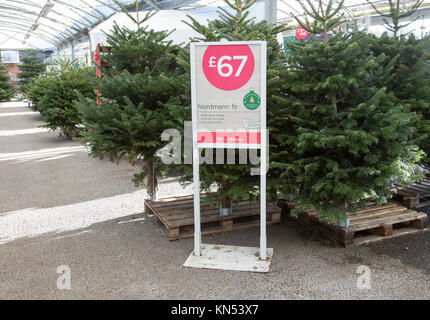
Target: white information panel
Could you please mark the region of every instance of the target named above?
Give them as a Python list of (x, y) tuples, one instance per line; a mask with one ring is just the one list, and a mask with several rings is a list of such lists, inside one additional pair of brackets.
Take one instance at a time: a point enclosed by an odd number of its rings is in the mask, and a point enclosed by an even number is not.
[(19, 51), (2, 51), (1, 53), (1, 57), (2, 63), (6, 64), (15, 64), (20, 63)]
[(261, 149), (260, 169), (261, 179), (261, 221), (260, 258), (266, 260), (267, 253), (266, 242), (266, 173), (267, 169), (266, 160), (266, 75), (267, 43), (264, 41), (214, 42), (191, 43), (192, 122), (193, 126), (193, 160), (194, 194), (195, 242), (194, 255), (201, 256), (200, 205), (200, 189), (199, 166), (200, 148), (232, 148)]

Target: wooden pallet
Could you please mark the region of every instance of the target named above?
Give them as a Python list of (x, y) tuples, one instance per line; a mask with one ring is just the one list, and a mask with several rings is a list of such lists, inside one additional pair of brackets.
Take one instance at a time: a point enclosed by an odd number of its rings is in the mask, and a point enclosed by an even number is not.
[[(193, 196), (176, 197), (166, 198), (157, 201), (146, 201), (146, 206), (154, 215), (158, 223), (165, 226), (167, 230), (169, 241), (178, 239), (192, 237), (194, 233), (194, 217)], [(202, 197), (201, 202), (201, 231), (202, 235), (208, 235), (257, 227), (260, 225), (260, 212), (259, 203), (255, 201), (250, 204), (248, 201), (239, 203), (233, 206), (233, 215), (225, 217), (221, 217), (218, 213), (218, 208), (208, 205)], [(267, 204), (267, 225), (281, 222), (281, 209), (274, 204)]]
[(406, 187), (397, 186), (397, 194), (401, 200), (404, 205), (409, 208), (419, 208), (430, 205), (430, 179), (424, 179), (414, 183)]
[[(428, 218), (426, 214), (409, 209), (394, 202), (389, 202), (383, 205), (378, 205), (371, 203), (366, 207), (357, 211), (356, 213), (347, 213), (351, 225), (347, 228), (338, 227), (327, 219), (320, 218), (315, 210), (310, 210), (302, 214), (295, 218), (290, 217), (308, 228), (319, 233), (335, 243), (339, 243), (346, 247), (359, 245), (378, 241), (386, 239), (419, 232), (427, 230), (428, 224)], [(279, 201), (278, 205), (283, 207), (284, 212), (288, 214), (289, 211), (294, 205), (285, 201)]]

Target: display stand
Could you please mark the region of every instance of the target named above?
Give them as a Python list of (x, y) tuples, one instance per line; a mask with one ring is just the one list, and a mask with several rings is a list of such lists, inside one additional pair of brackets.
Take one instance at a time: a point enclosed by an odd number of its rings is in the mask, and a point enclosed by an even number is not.
[[(191, 53), (193, 147), (194, 214), (194, 250), (184, 264), (185, 267), (261, 272), (268, 272), (274, 249), (267, 249), (266, 222), (266, 184), (267, 160), (266, 107), (266, 75), (267, 43), (263, 41), (247, 41), (249, 42), (192, 43), (190, 47)], [(201, 244), (200, 211), (200, 179), (199, 172), (200, 148), (228, 148), (261, 149), (260, 166), (260, 248), (205, 244)], [(214, 140), (200, 139), (204, 131), (199, 123), (199, 118), (198, 104), (205, 99), (215, 96), (219, 99), (223, 99), (223, 93), (226, 97), (223, 101), (232, 101), (232, 107), (237, 106), (238, 110), (231, 114), (231, 110), (226, 111), (225, 124), (217, 124), (217, 128), (211, 128), (209, 135)], [(230, 133), (231, 127), (226, 125), (228, 120), (231, 126), (231, 116), (236, 116), (239, 120), (242, 116), (253, 117), (259, 122), (259, 139), (253, 140), (243, 128), (234, 128), (234, 141), (230, 140), (232, 133)], [(244, 85), (250, 83), (256, 85), (260, 89), (254, 88), (250, 93), (254, 94), (259, 103), (247, 106), (243, 95)], [(205, 66), (214, 67), (218, 61), (217, 75), (213, 76), (210, 69), (204, 70)], [(240, 60), (241, 64), (232, 64), (235, 59)], [(224, 77), (226, 82), (218, 81), (219, 76)]]

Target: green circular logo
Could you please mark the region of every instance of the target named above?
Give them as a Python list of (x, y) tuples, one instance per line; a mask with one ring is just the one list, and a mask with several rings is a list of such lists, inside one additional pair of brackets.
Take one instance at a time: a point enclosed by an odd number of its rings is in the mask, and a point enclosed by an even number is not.
[(249, 93), (247, 93), (243, 99), (243, 103), (246, 108), (250, 110), (255, 110), (260, 107), (261, 101), (260, 97), (258, 94), (251, 90)]

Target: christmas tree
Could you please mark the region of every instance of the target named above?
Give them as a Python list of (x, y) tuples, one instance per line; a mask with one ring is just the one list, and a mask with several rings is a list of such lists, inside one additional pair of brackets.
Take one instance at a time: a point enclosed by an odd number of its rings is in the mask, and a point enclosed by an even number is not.
[(26, 94), (27, 86), (29, 84), (30, 80), (36, 78), (44, 72), (46, 68), (45, 64), (43, 62), (43, 58), (37, 54), (40, 52), (36, 50), (27, 50), (23, 52), (23, 56), (21, 59), (21, 63), (19, 66), (20, 72), (19, 76), (21, 80), (21, 91)]
[(282, 181), (281, 190), (286, 194), (293, 194), (298, 207), (292, 213), (315, 207), (320, 216), (345, 220), (345, 211), (353, 211), (371, 197), (381, 202), (391, 195), (390, 187), (393, 179), (401, 183), (409, 180), (411, 171), (408, 165), (415, 162), (419, 154), (411, 139), (417, 119), (416, 114), (408, 111), (381, 83), (388, 76), (395, 61), (384, 67), (385, 55), (372, 56), (369, 35), (356, 31), (335, 32), (342, 20), (341, 11), (343, 3), (337, 5), (331, 0), (325, 5), (321, 0), (316, 4), (308, 0), (303, 5), (306, 9), (306, 14), (312, 18), (303, 20), (296, 17), (297, 22), (311, 33), (309, 40), (290, 44), (289, 70), (283, 78), (283, 95), (277, 98), (279, 105), (278, 117), (282, 119), (284, 132), (276, 136), (278, 143), (284, 147), (284, 154), (274, 159), (273, 166), (279, 168)]
[(417, 143), (427, 156), (423, 158), (427, 165), (430, 163), (430, 143), (428, 137), (430, 137), (430, 38), (417, 39), (414, 35), (405, 36), (403, 35), (397, 38), (389, 37), (386, 32), (380, 37), (371, 37), (371, 51), (376, 56), (384, 54), (386, 58), (383, 64), (388, 65), (391, 61), (395, 61), (391, 70), (390, 76), (382, 80), (388, 91), (392, 92), (399, 102), (409, 108), (409, 110), (416, 112), (422, 116), (417, 126), (417, 131), (416, 133)]
[[(375, 55), (385, 54), (386, 58), (384, 64), (387, 65), (394, 59), (395, 60), (390, 77), (387, 77), (384, 84), (387, 88), (387, 90), (393, 93), (400, 103), (409, 107), (410, 110), (416, 112), (422, 116), (417, 126), (417, 130), (416, 135), (417, 143), (427, 156), (423, 158), (424, 162), (428, 165), (430, 162), (430, 143), (428, 138), (430, 134), (430, 37), (419, 39), (412, 35), (399, 35), (401, 29), (406, 27), (418, 19), (411, 17), (417, 10), (423, 1), (417, 1), (405, 6), (398, 1), (390, 1), (390, 12), (384, 13), (379, 10), (372, 4), (374, 8), (383, 18), (387, 30), (393, 32), (393, 38), (386, 33), (379, 37), (373, 37), (371, 44), (372, 53)], [(401, 23), (400, 19), (406, 20), (408, 17), (410, 21)]]
[(13, 97), (14, 93), (12, 84), (10, 82), (10, 78), (4, 65), (0, 63), (0, 102), (7, 101), (8, 101)]
[(80, 97), (94, 98), (95, 94), (90, 80), (95, 77), (95, 69), (85, 66), (78, 66), (77, 62), (69, 61), (58, 62), (60, 66), (58, 70), (54, 70), (45, 77), (34, 79), (27, 85), (27, 91), (30, 98), (34, 98), (33, 109), (39, 111), (44, 117), (46, 124), (44, 127), (54, 130), (58, 130), (60, 134), (69, 137), (74, 137), (79, 136), (81, 120), (78, 112), (74, 103), (78, 98), (78, 93)]
[(108, 156), (118, 160), (125, 158), (133, 164), (143, 161), (142, 173), (135, 176), (135, 185), (144, 184), (144, 178), (147, 177), (148, 198), (154, 198), (157, 187), (157, 177), (160, 167), (157, 151), (169, 142), (161, 141), (161, 135), (164, 130), (174, 126), (171, 115), (164, 104), (172, 97), (178, 96), (181, 92), (168, 79), (174, 76), (177, 67), (175, 56), (180, 48), (167, 39), (169, 32), (165, 31), (155, 31), (143, 25), (153, 16), (154, 12), (148, 12), (142, 19), (138, 15), (142, 13), (137, 10), (135, 17), (123, 10), (136, 25), (136, 29), (120, 28), (116, 24), (107, 36), (107, 40), (110, 50), (101, 53), (101, 59), (107, 62), (108, 67), (102, 67), (103, 79), (99, 79), (95, 82), (95, 86), (100, 92), (101, 104), (97, 104), (95, 99), (80, 99), (77, 105), (82, 115), (85, 130), (82, 141), (89, 144), (91, 148), (92, 155), (100, 157)]
[(45, 106), (41, 102), (42, 98), (43, 98), (50, 87), (55, 86), (55, 77), (56, 69), (46, 74), (46, 76), (37, 78), (31, 80), (27, 86), (27, 97), (31, 99), (31, 104), (29, 107), (32, 111), (39, 112), (44, 116), (44, 112)]
[[(219, 19), (209, 21), (207, 27), (201, 24), (190, 16), (187, 24), (202, 36), (191, 41), (219, 41), (223, 40), (236, 41), (266, 40), (268, 48), (267, 53), (268, 57), (267, 84), (267, 120), (276, 118), (277, 110), (276, 102), (271, 97), (280, 90), (280, 74), (285, 68), (285, 55), (277, 39), (277, 34), (283, 31), (284, 27), (270, 24), (265, 21), (255, 22), (255, 18), (251, 18), (249, 10), (256, 0), (238, 0), (230, 1), (226, 0), (229, 9), (219, 8)], [(249, 160), (244, 164), (239, 164), (240, 155), (238, 150), (234, 151), (235, 164), (228, 164), (228, 151), (205, 149), (200, 155), (212, 164), (200, 162), (200, 178), (202, 191), (209, 191), (207, 199), (224, 208), (230, 208), (234, 202), (259, 198), (259, 177), (251, 174), (251, 168), (259, 166), (250, 164)], [(178, 86), (182, 82), (183, 90), (186, 94), (175, 98), (177, 101), (169, 101), (172, 112), (178, 121), (178, 129), (183, 128), (183, 121), (191, 119), (190, 79), (189, 54), (179, 53), (178, 62), (185, 69), (185, 75), (180, 75), (180, 79), (176, 81)], [(192, 171), (190, 166), (184, 166), (184, 172), (183, 183), (192, 182)], [(273, 182), (274, 177), (269, 174), (268, 181)], [(221, 151), (222, 157), (216, 155)]]
[(384, 27), (389, 31), (393, 32), (394, 38), (398, 38), (400, 30), (410, 25), (410, 24), (418, 19), (418, 17), (411, 19), (407, 22), (402, 23), (401, 21), (411, 17), (418, 9), (425, 0), (418, 0), (406, 5), (399, 0), (388, 0), (389, 6), (390, 7), (388, 13), (382, 11), (378, 9), (374, 3), (369, 0), (366, 1), (371, 4), (374, 9), (382, 18), (384, 22)]

